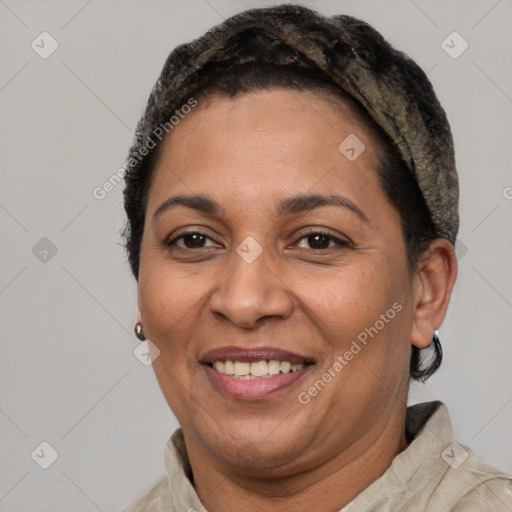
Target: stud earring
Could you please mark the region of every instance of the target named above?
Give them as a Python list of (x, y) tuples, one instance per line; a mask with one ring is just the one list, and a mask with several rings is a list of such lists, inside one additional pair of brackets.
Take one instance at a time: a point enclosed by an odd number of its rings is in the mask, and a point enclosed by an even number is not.
[(143, 331), (143, 327), (141, 322), (137, 322), (135, 325), (134, 330), (136, 336), (140, 341), (144, 341), (147, 339), (146, 338)]

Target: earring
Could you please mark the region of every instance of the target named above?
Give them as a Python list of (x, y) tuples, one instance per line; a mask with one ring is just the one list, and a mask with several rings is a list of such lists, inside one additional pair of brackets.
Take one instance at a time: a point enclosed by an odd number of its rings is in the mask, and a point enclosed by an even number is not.
[(143, 327), (141, 322), (137, 322), (134, 327), (134, 331), (137, 338), (141, 341), (145, 341), (147, 339), (146, 338), (143, 331)]
[(433, 330), (432, 342), (434, 346), (435, 351), (441, 358), (443, 353), (442, 348), (438, 334), (438, 330)]

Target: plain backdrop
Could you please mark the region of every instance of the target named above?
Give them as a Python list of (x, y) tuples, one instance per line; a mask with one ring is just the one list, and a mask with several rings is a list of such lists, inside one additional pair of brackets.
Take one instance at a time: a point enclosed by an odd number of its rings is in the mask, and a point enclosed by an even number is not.
[[(181, 1), (103, 0), (44, 1), (0, 0), (0, 68), (1, 156), (0, 209), (1, 245), (0, 278), (1, 351), (0, 364), (0, 512), (117, 511), (163, 473), (163, 447), (177, 424), (159, 390), (151, 366), (146, 366), (132, 353), (138, 344), (132, 332), (136, 308), (136, 289), (118, 233), (124, 223), (121, 183), (99, 201), (92, 193), (121, 167), (150, 91), (170, 50), (244, 8), (280, 4), (253, 0), (191, 0)], [(350, 14), (372, 23), (393, 45), (409, 54), (428, 74), (452, 124), (461, 186), (461, 226), (458, 245), (459, 275), (447, 319), (439, 331), (446, 355), (442, 368), (426, 385), (412, 385), (410, 403), (438, 399), (449, 405), (457, 441), (470, 446), (486, 462), (512, 473), (512, 267), (512, 51), (512, 0), (352, 0), (302, 2), (327, 14)], [(51, 460), (53, 452), (44, 441), (59, 455), (47, 470), (39, 466)], [(453, 48), (450, 56), (442, 45), (446, 39)], [(467, 50), (453, 58), (467, 44)]]

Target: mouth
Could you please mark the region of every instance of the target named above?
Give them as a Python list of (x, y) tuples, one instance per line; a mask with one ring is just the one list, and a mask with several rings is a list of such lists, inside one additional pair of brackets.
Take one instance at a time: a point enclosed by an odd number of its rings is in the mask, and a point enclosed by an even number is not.
[(281, 361), (273, 359), (274, 360), (264, 360), (253, 362), (226, 360), (227, 361), (219, 360), (212, 363), (207, 363), (210, 367), (220, 373), (231, 377), (238, 380), (251, 380), (265, 378), (271, 378), (276, 375), (293, 373), (303, 369), (306, 363), (292, 363), (289, 361)]
[(233, 398), (249, 400), (268, 398), (276, 395), (288, 388), (304, 375), (315, 363), (312, 359), (289, 352), (271, 348), (243, 349), (232, 347), (227, 347), (209, 352), (203, 356), (200, 362), (213, 385), (220, 392)]

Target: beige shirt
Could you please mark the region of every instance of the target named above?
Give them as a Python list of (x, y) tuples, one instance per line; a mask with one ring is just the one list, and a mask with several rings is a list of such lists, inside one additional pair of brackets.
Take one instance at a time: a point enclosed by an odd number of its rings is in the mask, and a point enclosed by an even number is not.
[[(446, 406), (439, 401), (419, 404), (407, 408), (406, 431), (410, 443), (407, 449), (395, 457), (392, 463), (383, 475), (371, 484), (339, 512), (488, 512), (512, 512), (512, 475), (508, 475), (481, 462), (470, 449), (453, 441), (452, 426)], [(189, 479), (192, 474), (181, 429), (177, 429), (167, 443), (164, 453), (166, 474), (121, 512), (207, 512), (198, 497)]]

